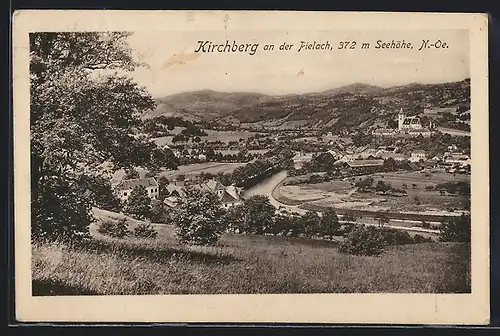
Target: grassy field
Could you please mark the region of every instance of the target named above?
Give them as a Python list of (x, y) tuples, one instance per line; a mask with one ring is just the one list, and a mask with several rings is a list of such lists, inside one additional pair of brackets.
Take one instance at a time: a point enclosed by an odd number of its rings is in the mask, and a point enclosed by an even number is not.
[[(207, 133), (207, 136), (201, 136), (202, 141), (215, 141), (219, 140), (219, 141), (227, 143), (231, 141), (238, 141), (241, 139), (246, 139), (251, 137), (255, 135), (255, 132), (245, 131), (224, 131), (208, 130), (204, 130), (205, 133)], [(171, 145), (173, 144), (172, 141), (173, 136), (167, 136), (165, 137), (155, 138), (154, 141), (158, 146)], [(171, 132), (174, 134), (179, 134), (183, 128), (176, 128)]]
[(201, 172), (214, 174), (221, 173), (230, 173), (238, 167), (245, 165), (245, 163), (226, 163), (208, 162), (204, 163), (185, 165), (179, 166), (178, 170), (172, 171), (167, 171), (159, 174), (168, 178), (174, 177), (180, 175), (190, 176), (200, 174)]
[(308, 188), (313, 188), (321, 190), (328, 192), (343, 193), (347, 193), (354, 188), (353, 187), (353, 186), (350, 182), (342, 180), (331, 180), (331, 181), (313, 184), (309, 184), (304, 185), (304, 187)]
[[(435, 187), (437, 183), (442, 183), (454, 181), (470, 181), (470, 176), (458, 174), (454, 176), (453, 174), (442, 172), (435, 172), (427, 174), (424, 172), (412, 172), (403, 174), (400, 173), (396, 174), (392, 173), (378, 174), (374, 175), (374, 184), (380, 180), (390, 184), (394, 187), (398, 188), (402, 188), (403, 184), (407, 185), (407, 197), (386, 197), (387, 201), (385, 204), (395, 210), (419, 211), (428, 210), (445, 210), (453, 208), (463, 209), (468, 197), (453, 195), (441, 195), (439, 191), (427, 191), (424, 187), (431, 186)], [(414, 188), (413, 184), (417, 185)]]
[[(214, 152), (219, 153), (220, 153), (224, 155), (235, 155), (239, 153), (241, 151), (239, 150), (217, 150)], [(265, 153), (268, 152), (268, 149), (260, 149), (256, 150), (249, 150), (247, 151), (251, 154), (260, 155)]]
[[(298, 205), (308, 201), (316, 200), (324, 198), (324, 193), (320, 190), (312, 188), (306, 188), (306, 184), (302, 184), (303, 181), (309, 179), (312, 174), (307, 174), (298, 176), (288, 177), (281, 183), (272, 191), (272, 195), (277, 201), (286, 205)], [(326, 173), (322, 172), (316, 174), (321, 176)], [(297, 185), (292, 185), (296, 183), (301, 183)]]
[[(375, 185), (379, 180), (389, 184), (393, 187), (401, 189), (406, 184), (407, 196), (402, 197), (386, 195), (378, 195), (374, 192), (363, 193), (359, 192), (352, 193), (351, 197), (343, 197), (343, 204), (338, 204), (338, 197), (349, 193), (353, 188), (351, 183), (341, 180), (334, 180), (326, 182), (313, 184), (302, 184), (292, 187), (285, 186), (280, 188), (280, 193), (283, 199), (289, 200), (289, 202), (303, 202), (314, 198), (319, 199), (324, 195), (324, 201), (318, 201), (317, 204), (328, 206), (334, 203), (336, 207), (354, 206), (363, 205), (355, 201), (370, 202), (372, 207), (381, 207), (391, 211), (438, 212), (447, 212), (453, 209), (463, 209), (468, 198), (464, 196), (445, 194), (441, 195), (439, 191), (424, 189), (428, 186), (435, 186), (439, 183), (454, 181), (467, 181), (471, 179), (469, 175), (452, 174), (443, 172), (393, 172), (391, 173), (381, 173), (373, 175)], [(365, 178), (360, 176), (356, 181)], [(348, 203), (353, 200), (356, 203)]]
[(176, 242), (172, 227), (165, 225), (155, 225), (159, 236), (153, 240), (143, 240), (134, 238), (114, 239), (94, 233), (94, 239), (82, 247), (71, 247), (61, 244), (34, 244), (32, 248), (33, 295), (79, 295), (162, 294), (228, 294), (251, 293), (373, 293), (377, 292), (424, 293), (470, 292), (470, 266), (468, 245), (455, 243), (430, 243), (391, 247), (379, 257), (370, 257), (346, 255), (337, 251), (337, 244), (333, 242), (295, 238), (225, 234), (218, 247), (189, 247)]
[(414, 183), (420, 187), (424, 187), (428, 185), (435, 185), (439, 183), (449, 182), (454, 181), (470, 181), (470, 175), (460, 174), (452, 175), (454, 174), (443, 172), (394, 172), (390, 173), (381, 173), (372, 175), (374, 179), (376, 184), (379, 179), (389, 183), (394, 187), (401, 188), (402, 184), (407, 184), (408, 188)]
[[(164, 176), (170, 179), (179, 175), (184, 175), (187, 177), (200, 174), (201, 172), (216, 174), (221, 172), (224, 173), (231, 173), (238, 167), (245, 165), (245, 163), (232, 163), (210, 162), (202, 163), (184, 165), (178, 166), (178, 170), (171, 170), (165, 171), (159, 174), (160, 176)], [(113, 175), (113, 180), (120, 181), (125, 176), (125, 171), (122, 169), (116, 171)], [(141, 177), (145, 177), (146, 171), (142, 168), (136, 168), (136, 169)]]

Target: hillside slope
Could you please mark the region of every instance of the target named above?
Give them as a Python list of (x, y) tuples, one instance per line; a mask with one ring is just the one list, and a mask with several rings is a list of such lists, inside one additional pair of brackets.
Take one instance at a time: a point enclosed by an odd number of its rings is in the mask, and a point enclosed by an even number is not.
[(453, 111), (470, 109), (470, 80), (466, 79), (460, 82), (437, 84), (422, 84), (414, 83), (406, 85), (387, 88), (358, 83), (317, 93), (297, 94), (274, 96), (257, 93), (236, 92), (232, 93), (218, 92), (209, 90), (181, 93), (157, 99), (157, 108), (144, 114), (144, 118), (152, 118), (160, 115), (181, 117), (188, 120), (236, 124), (247, 123), (270, 127), (314, 126), (316, 128), (326, 128), (338, 130), (383, 123), (394, 118), (401, 108), (411, 115), (419, 114), (429, 109), (446, 108)]

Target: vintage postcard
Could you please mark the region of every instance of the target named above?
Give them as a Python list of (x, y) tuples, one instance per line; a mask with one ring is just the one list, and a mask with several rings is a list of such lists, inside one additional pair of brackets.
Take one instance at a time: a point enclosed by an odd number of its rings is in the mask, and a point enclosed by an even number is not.
[(229, 11), (18, 11), (13, 18), (13, 60), (16, 312), (19, 322), (201, 322), (461, 324), (488, 324), (489, 318), (489, 197), (487, 39), (488, 18), (484, 14)]

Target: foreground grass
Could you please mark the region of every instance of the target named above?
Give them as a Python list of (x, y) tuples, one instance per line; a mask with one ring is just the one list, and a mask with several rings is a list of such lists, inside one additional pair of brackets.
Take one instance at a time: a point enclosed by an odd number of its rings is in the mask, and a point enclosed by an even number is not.
[(180, 245), (175, 241), (172, 230), (168, 225), (158, 226), (159, 236), (154, 240), (143, 240), (132, 238), (119, 240), (96, 235), (94, 239), (83, 247), (69, 247), (62, 244), (34, 244), (33, 249), (32, 275), (33, 279), (33, 295), (110, 294), (232, 294), (255, 293), (373, 293), (377, 292), (410, 293), (431, 293), (470, 292), (469, 245), (453, 243), (431, 243), (392, 247), (378, 257), (356, 256), (341, 254), (333, 242), (281, 237), (238, 235), (224, 235), (219, 247), (192, 247)]

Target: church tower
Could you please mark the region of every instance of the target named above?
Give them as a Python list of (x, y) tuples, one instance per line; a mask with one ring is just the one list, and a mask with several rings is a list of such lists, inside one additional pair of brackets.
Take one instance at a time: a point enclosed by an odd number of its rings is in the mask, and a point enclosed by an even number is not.
[(403, 123), (406, 118), (406, 114), (404, 113), (402, 107), (398, 115), (398, 129), (401, 130), (403, 129)]

